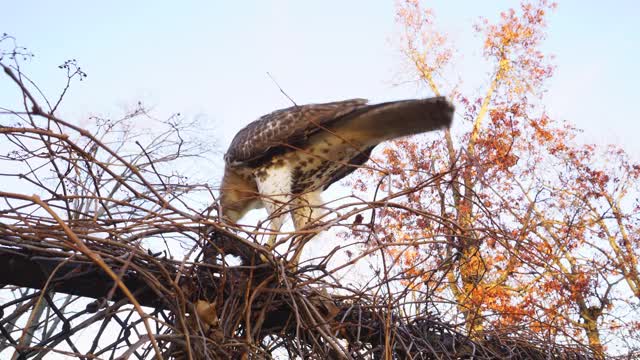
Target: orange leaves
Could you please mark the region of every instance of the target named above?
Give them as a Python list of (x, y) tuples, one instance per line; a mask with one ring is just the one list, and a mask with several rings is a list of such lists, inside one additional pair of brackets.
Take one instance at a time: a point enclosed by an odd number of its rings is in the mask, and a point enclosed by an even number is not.
[(419, 77), (424, 80), (435, 94), (439, 94), (440, 91), (435, 79), (435, 73), (448, 65), (452, 57), (452, 50), (447, 44), (447, 39), (445, 35), (434, 28), (434, 16), (431, 9), (423, 9), (418, 0), (405, 0), (398, 3), (396, 15), (396, 21), (401, 25), (403, 32), (400, 38), (401, 49), (416, 71)]
[(501, 13), (501, 22), (498, 24), (491, 24), (485, 19), (482, 24), (476, 26), (476, 31), (486, 33), (486, 38), (484, 46), (486, 51), (490, 54), (505, 58), (511, 47), (518, 46), (528, 48), (536, 45), (544, 37), (540, 30), (546, 26), (545, 21), (545, 8), (551, 9), (555, 8), (555, 3), (549, 3), (545, 0), (541, 0), (535, 7), (530, 3), (522, 3), (519, 15), (513, 8)]
[[(414, 270), (412, 271), (416, 271), (414, 267), (418, 258), (418, 251), (414, 248), (408, 248), (404, 253), (404, 265), (412, 267)], [(413, 276), (416, 274), (414, 273), (409, 273), (409, 275)]]
[(529, 125), (534, 129), (534, 133), (537, 140), (541, 144), (550, 143), (556, 140), (552, 131), (553, 130), (548, 127), (549, 121), (548, 115), (544, 114), (539, 118), (534, 120), (530, 120)]
[[(402, 274), (405, 286), (429, 288), (429, 293), (453, 303), (472, 329), (495, 326), (525, 326), (546, 336), (584, 336), (585, 315), (589, 308), (600, 309), (605, 317), (617, 310), (611, 301), (613, 293), (623, 287), (640, 289), (638, 254), (640, 250), (640, 180), (640, 166), (618, 147), (605, 148), (576, 144), (575, 137), (579, 132), (571, 124), (554, 121), (535, 96), (545, 91), (544, 81), (553, 75), (553, 68), (539, 46), (545, 35), (545, 16), (555, 5), (545, 1), (523, 4), (519, 9), (505, 11), (494, 25), (485, 20), (476, 29), (485, 35), (485, 54), (491, 63), (489, 88), (473, 94), (454, 94), (459, 115), (449, 138), (423, 139), (404, 139), (390, 145), (375, 162), (385, 170), (368, 172), (356, 181), (358, 191), (375, 189), (381, 180), (403, 195), (393, 200), (399, 207), (386, 206), (377, 210), (375, 234), (389, 248), (394, 270)], [(452, 51), (443, 35), (436, 30), (433, 13), (423, 9), (417, 0), (405, 0), (398, 7), (398, 22), (403, 30), (402, 52), (411, 60), (416, 71), (434, 93), (439, 91), (437, 75), (450, 65)], [(437, 280), (427, 274), (439, 273), (447, 281)]]
[(498, 24), (490, 24), (485, 18), (475, 27), (476, 31), (485, 35), (484, 47), (485, 55), (496, 63), (496, 78), (509, 88), (509, 92), (505, 93), (509, 98), (517, 98), (522, 96), (526, 93), (537, 93), (543, 81), (552, 75), (553, 67), (546, 63), (546, 58), (538, 48), (545, 35), (544, 31), (546, 27), (545, 18), (547, 9), (553, 9), (556, 4), (541, 0), (535, 5), (523, 2), (519, 11), (512, 9), (501, 13), (501, 18)]
[(489, 112), (490, 122), (488, 127), (481, 133), (476, 141), (475, 147), (478, 158), (482, 159), (483, 164), (486, 164), (483, 171), (506, 171), (517, 163), (518, 157), (514, 149), (514, 143), (518, 142), (522, 131), (519, 126), (519, 121), (517, 117), (520, 111), (517, 105), (507, 108), (495, 107)]
[(402, 160), (398, 155), (397, 150), (390, 147), (386, 147), (383, 151), (383, 155), (385, 155), (386, 163), (386, 168), (390, 174), (401, 174), (406, 167)]

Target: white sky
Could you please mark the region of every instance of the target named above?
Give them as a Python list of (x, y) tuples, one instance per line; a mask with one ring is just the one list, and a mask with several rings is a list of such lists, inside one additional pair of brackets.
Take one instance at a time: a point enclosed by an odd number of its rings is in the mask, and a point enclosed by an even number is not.
[[(152, 108), (155, 117), (164, 118), (178, 111), (188, 120), (198, 118), (218, 150), (205, 165), (202, 161), (187, 165), (192, 175), (216, 185), (222, 174), (222, 155), (236, 131), (263, 114), (290, 104), (267, 74), (271, 73), (283, 89), (300, 104), (363, 97), (373, 102), (433, 95), (414, 84), (395, 85), (406, 79), (407, 68), (398, 50), (394, 1), (344, 1), (334, 0), (318, 2), (280, 1), (117, 1), (87, 3), (77, 0), (63, 2), (24, 0), (5, 4), (0, 15), (0, 32), (8, 32), (37, 55), (24, 68), (48, 95), (56, 96), (64, 82), (64, 75), (56, 66), (74, 57), (88, 74), (87, 80), (73, 86), (61, 110), (66, 119), (83, 125), (91, 114), (117, 117), (139, 101)], [(557, 68), (545, 101), (553, 117), (570, 120), (585, 131), (583, 139), (590, 142), (622, 144), (636, 159), (640, 158), (640, 142), (635, 140), (640, 128), (634, 105), (640, 101), (636, 88), (640, 80), (636, 67), (640, 51), (640, 34), (635, 23), (640, 3), (630, 0), (616, 1), (614, 6), (595, 1), (561, 1), (549, 20), (549, 36), (544, 49), (556, 57)], [(518, 6), (518, 1), (456, 1), (436, 0), (427, 2), (435, 11), (437, 25), (448, 35), (458, 49), (459, 75), (470, 89), (484, 90), (488, 71), (478, 59), (483, 41), (471, 30), (480, 15), (494, 20), (502, 10)], [(17, 93), (5, 77), (0, 77), (0, 106), (10, 106)], [(326, 201), (350, 191), (335, 186)]]
[[(219, 149), (208, 163), (192, 163), (190, 174), (216, 185), (222, 174), (222, 154), (236, 131), (263, 114), (290, 104), (267, 74), (271, 73), (283, 89), (300, 104), (363, 97), (375, 102), (395, 99), (432, 96), (429, 92), (413, 84), (395, 85), (403, 80), (407, 68), (397, 48), (394, 1), (331, 1), (313, 2), (287, 1), (117, 1), (87, 3), (77, 0), (63, 2), (24, 0), (5, 4), (0, 15), (0, 32), (8, 32), (37, 55), (24, 69), (48, 95), (58, 95), (65, 76), (56, 66), (74, 57), (88, 74), (87, 80), (73, 86), (62, 108), (62, 116), (69, 120), (83, 125), (92, 114), (117, 117), (140, 100), (160, 119), (178, 111), (188, 119), (199, 119)], [(601, 2), (561, 1), (549, 20), (549, 37), (544, 50), (556, 56), (557, 69), (545, 101), (553, 117), (570, 120), (585, 130), (584, 141), (623, 144), (635, 158), (640, 158), (640, 142), (635, 140), (640, 128), (634, 105), (640, 101), (636, 88), (640, 78), (636, 69), (640, 46), (640, 35), (635, 23), (640, 3), (628, 0), (605, 6)], [(487, 69), (478, 61), (483, 41), (471, 30), (480, 15), (494, 20), (502, 10), (518, 6), (518, 1), (455, 1), (438, 0), (427, 2), (435, 11), (437, 25), (448, 35), (458, 49), (459, 75), (469, 89), (485, 89)], [(0, 78), (0, 106), (11, 104), (17, 93), (4, 76)], [(326, 201), (350, 191), (335, 186)]]
[[(270, 72), (297, 103), (317, 102), (363, 96), (374, 101), (430, 96), (413, 85), (394, 86), (405, 68), (397, 49), (393, 1), (324, 1), (320, 2), (264, 1), (223, 2), (219, 1), (116, 1), (88, 3), (76, 0), (61, 2), (26, 0), (7, 3), (0, 14), (0, 32), (8, 32), (37, 55), (27, 69), (49, 94), (56, 94), (64, 76), (55, 67), (67, 59), (76, 58), (89, 76), (86, 81), (73, 87), (63, 109), (68, 117), (79, 122), (92, 113), (117, 115), (121, 109), (140, 100), (153, 107), (158, 118), (177, 112), (204, 119), (217, 130), (222, 152), (238, 129), (263, 114), (290, 104), (265, 73)], [(584, 130), (588, 141), (621, 142), (633, 151), (640, 152), (635, 136), (640, 130), (634, 108), (639, 99), (636, 85), (640, 79), (636, 67), (640, 50), (640, 35), (635, 23), (640, 3), (628, 0), (609, 5), (588, 1), (560, 1), (557, 11), (551, 16), (547, 51), (556, 55), (557, 73), (549, 88), (547, 103), (557, 117), (571, 120)], [(494, 19), (501, 10), (518, 5), (516, 1), (438, 1), (427, 2), (435, 11), (438, 23), (457, 45), (461, 56), (460, 76), (479, 88), (486, 69), (471, 62), (480, 52), (481, 41), (472, 33), (471, 24), (481, 15)], [(5, 99), (12, 90), (0, 79), (0, 99)]]
[[(117, 0), (104, 2), (25, 0), (2, 3), (0, 13), (0, 33), (7, 32), (37, 55), (25, 69), (47, 94), (55, 97), (63, 84), (64, 75), (56, 66), (74, 57), (88, 74), (87, 80), (73, 86), (62, 109), (62, 116), (77, 123), (85, 123), (90, 114), (118, 116), (140, 100), (152, 109), (159, 119), (180, 111), (187, 119), (199, 118), (215, 136), (211, 141), (219, 144), (218, 162), (235, 132), (261, 115), (290, 104), (266, 73), (270, 72), (289, 95), (299, 104), (362, 97), (374, 102), (433, 95), (411, 84), (396, 86), (405, 67), (397, 49), (394, 1), (182, 1), (133, 1)], [(640, 33), (636, 24), (640, 1), (622, 0), (609, 3), (573, 0), (561, 2), (550, 20), (549, 37), (544, 49), (556, 56), (557, 73), (550, 83), (546, 102), (553, 117), (570, 120), (585, 130), (584, 139), (590, 142), (622, 144), (636, 159), (640, 158), (640, 142), (636, 140), (640, 127), (635, 107), (640, 101), (637, 89), (640, 78), (637, 67), (640, 50)], [(435, 11), (437, 22), (459, 48), (461, 77), (468, 80), (468, 86), (483, 89), (483, 75), (489, 70), (474, 61), (481, 51), (482, 41), (473, 34), (472, 24), (480, 15), (495, 19), (499, 12), (518, 5), (518, 1), (457, 1), (435, 0), (427, 2)], [(10, 106), (17, 92), (3, 75), (0, 79), (0, 106)], [(214, 166), (206, 166), (212, 173), (199, 174), (215, 185), (223, 173)], [(342, 188), (326, 198), (348, 191)], [(193, 164), (194, 170), (202, 169), (202, 164)]]

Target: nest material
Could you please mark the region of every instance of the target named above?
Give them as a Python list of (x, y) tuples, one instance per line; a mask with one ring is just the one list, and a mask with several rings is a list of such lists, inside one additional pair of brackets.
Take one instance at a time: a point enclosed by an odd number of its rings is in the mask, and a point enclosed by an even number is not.
[[(492, 332), (480, 339), (470, 339), (434, 317), (402, 316), (388, 304), (362, 293), (348, 296), (331, 294), (330, 284), (321, 281), (309, 282), (309, 274), (318, 270), (311, 268), (293, 271), (284, 264), (256, 263), (259, 255), (241, 239), (214, 233), (210, 254), (217, 253), (218, 262), (183, 264), (140, 251), (125, 259), (117, 256), (106, 263), (121, 274), (123, 282), (134, 291), (139, 302), (146, 307), (145, 316), (151, 316), (158, 330), (154, 335), (165, 358), (192, 359), (332, 358), (377, 359), (390, 355), (398, 359), (453, 359), (464, 358), (487, 359), (543, 359), (554, 358), (587, 359), (587, 354), (580, 350), (549, 344), (525, 332), (508, 334)], [(35, 356), (43, 349), (54, 349), (61, 344), (78, 341), (76, 334), (93, 323), (100, 324), (117, 323), (121, 330), (109, 346), (96, 347), (87, 353), (103, 358), (123, 356), (152, 357), (154, 351), (147, 334), (140, 336), (137, 342), (130, 339), (135, 331), (140, 331), (141, 320), (128, 304), (128, 299), (123, 293), (114, 290), (114, 282), (96, 266), (80, 255), (52, 256), (44, 243), (24, 242), (17, 244), (14, 237), (12, 243), (2, 242), (2, 282), (43, 289), (19, 299), (25, 314), (34, 308), (36, 299), (42, 298), (53, 310), (49, 320), (62, 319), (62, 325), (57, 332), (44, 341), (19, 350), (24, 358)], [(97, 298), (87, 304), (84, 310), (72, 315), (64, 313), (49, 296), (50, 292)], [(227, 266), (222, 262), (223, 255), (239, 256), (243, 263), (237, 266)], [(3, 310), (0, 324), (3, 329), (19, 314)], [(18, 345), (20, 331), (4, 332), (10, 344)], [(94, 343), (102, 343), (106, 334), (97, 332)], [(10, 275), (21, 271), (30, 274), (19, 279)], [(103, 253), (114, 249), (103, 249), (96, 245), (91, 251)], [(3, 304), (0, 309), (10, 309), (14, 304)], [(119, 315), (126, 308), (127, 317)], [(77, 348), (79, 359), (84, 353)]]

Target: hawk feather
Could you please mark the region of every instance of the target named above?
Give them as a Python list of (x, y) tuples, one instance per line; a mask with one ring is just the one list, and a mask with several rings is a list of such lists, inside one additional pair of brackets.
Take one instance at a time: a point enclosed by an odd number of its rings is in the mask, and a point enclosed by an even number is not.
[[(372, 151), (379, 143), (400, 137), (450, 127), (455, 107), (443, 97), (398, 101), (369, 105), (365, 99), (354, 99), (336, 102), (295, 106), (270, 113), (249, 124), (236, 134), (225, 156), (225, 172), (221, 188), (221, 205), (224, 217), (235, 222), (250, 209), (264, 206), (272, 217), (271, 228), (278, 231), (283, 221), (284, 213), (292, 209), (295, 228), (300, 229), (319, 217), (320, 193), (332, 184), (348, 175), (368, 160)], [(272, 237), (269, 241), (272, 245), (276, 238)]]

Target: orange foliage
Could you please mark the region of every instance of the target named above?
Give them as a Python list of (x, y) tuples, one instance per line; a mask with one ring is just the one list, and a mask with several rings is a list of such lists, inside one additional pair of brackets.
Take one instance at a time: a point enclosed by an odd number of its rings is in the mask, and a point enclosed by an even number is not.
[[(398, 200), (404, 207), (389, 207), (379, 212), (375, 230), (388, 242), (416, 242), (409, 250), (388, 250), (410, 276), (422, 277), (419, 282), (403, 280), (428, 295), (448, 298), (454, 304), (471, 335), (493, 327), (527, 328), (555, 340), (570, 341), (576, 337), (587, 343), (597, 352), (603, 351), (601, 333), (605, 331), (609, 337), (637, 330), (638, 317), (625, 319), (617, 316), (625, 306), (638, 306), (640, 299), (640, 282), (638, 258), (640, 247), (639, 191), (640, 165), (633, 163), (621, 148), (575, 144), (577, 130), (569, 124), (555, 122), (543, 108), (545, 81), (553, 75), (553, 67), (539, 46), (545, 37), (546, 15), (557, 5), (542, 0), (536, 3), (523, 2), (520, 8), (504, 11), (496, 24), (483, 19), (473, 29), (483, 35), (484, 56), (493, 65), (486, 92), (466, 95), (455, 89), (444, 89), (453, 94), (459, 114), (454, 126), (457, 136), (448, 133), (442, 138), (426, 141), (424, 137), (400, 140), (384, 150), (377, 162), (385, 166), (380, 172), (370, 169), (354, 183), (357, 191), (367, 191), (383, 179), (385, 191), (416, 190)], [(442, 76), (455, 59), (445, 35), (436, 30), (434, 11), (421, 8), (420, 1), (406, 0), (398, 4), (397, 20), (403, 31), (400, 38), (401, 50), (431, 93), (441, 93)], [(433, 271), (442, 273), (443, 282), (434, 278)]]

